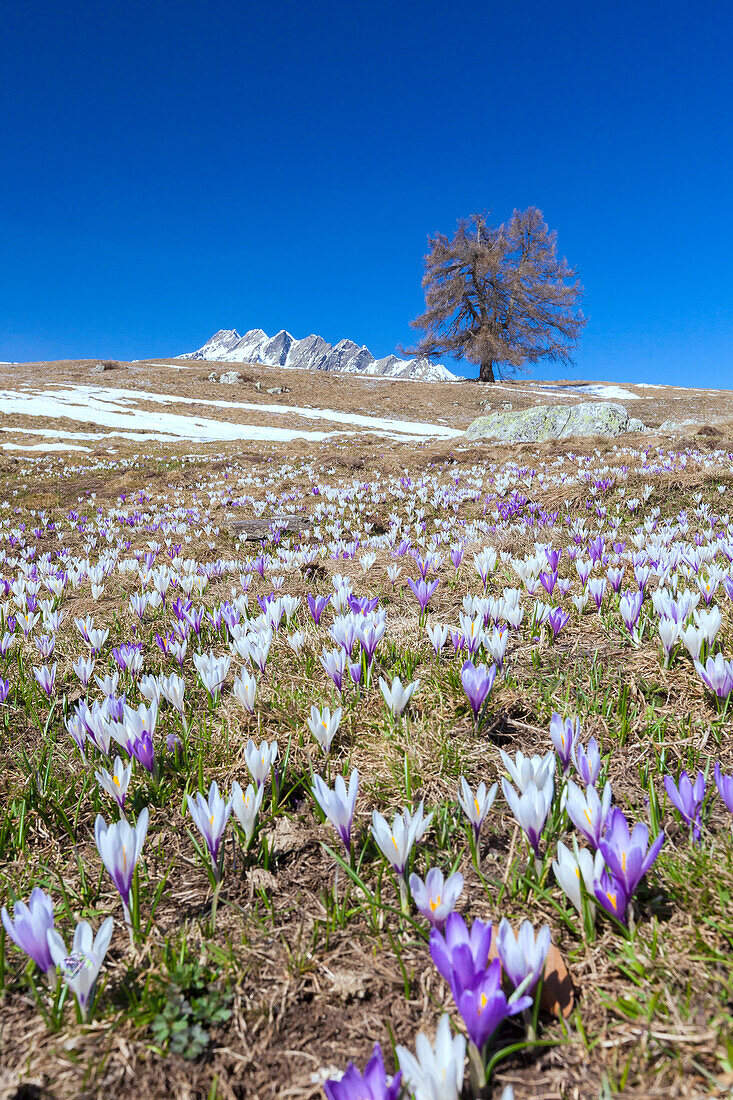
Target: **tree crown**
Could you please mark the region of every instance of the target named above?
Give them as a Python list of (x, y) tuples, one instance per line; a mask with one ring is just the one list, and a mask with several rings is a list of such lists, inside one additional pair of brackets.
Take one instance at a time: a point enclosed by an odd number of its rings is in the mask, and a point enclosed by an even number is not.
[(586, 321), (579, 307), (584, 289), (565, 259), (556, 258), (556, 233), (549, 232), (540, 210), (533, 206), (524, 211), (515, 210), (509, 221), (496, 227), (488, 224), (488, 214), (475, 214), (459, 221), (453, 240), (440, 233), (429, 239), (422, 285), (425, 292), (425, 312), (411, 322), (411, 327), (424, 333), (414, 349), (400, 349), (407, 354), (434, 357), (447, 354), (480, 365), (482, 381), (527, 368), (542, 359), (571, 364), (571, 352)]

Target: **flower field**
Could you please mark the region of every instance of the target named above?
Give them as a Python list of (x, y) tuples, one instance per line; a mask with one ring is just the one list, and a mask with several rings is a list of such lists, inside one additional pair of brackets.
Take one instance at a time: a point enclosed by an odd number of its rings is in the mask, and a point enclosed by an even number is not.
[[(726, 1096), (733, 1083), (733, 452), (718, 444), (651, 445), (542, 445), (513, 455), (432, 442), (400, 447), (398, 464), (384, 447), (367, 465), (309, 455), (162, 452), (25, 457), (0, 468), (0, 905), (0, 1097), (60, 1097), (310, 1098), (336, 1100)], [(265, 521), (264, 538), (247, 538), (240, 522)]]

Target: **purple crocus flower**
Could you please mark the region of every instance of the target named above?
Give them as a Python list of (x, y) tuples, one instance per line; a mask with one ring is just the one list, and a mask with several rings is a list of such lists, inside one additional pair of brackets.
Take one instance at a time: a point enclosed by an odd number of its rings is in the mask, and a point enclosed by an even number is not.
[(438, 586), (439, 582), (438, 578), (428, 583), (421, 578), (416, 582), (408, 577), (408, 584), (412, 590), (419, 604), (421, 612), (425, 611), (427, 605)]
[(551, 572), (542, 571), (539, 575), (539, 580), (549, 595), (551, 596), (558, 579), (558, 575), (556, 569)]
[(580, 733), (580, 722), (578, 717), (563, 718), (555, 711), (550, 720), (550, 735), (562, 767), (563, 773), (567, 772), (570, 762), (573, 747)]
[(727, 699), (733, 692), (733, 660), (725, 660), (721, 652), (714, 656), (708, 656), (705, 666), (698, 661), (693, 662), (697, 671), (707, 688), (721, 700)]
[(649, 831), (644, 823), (638, 822), (631, 831), (628, 822), (622, 811), (615, 807), (610, 813), (606, 832), (600, 843), (600, 850), (611, 873), (623, 886), (628, 898), (632, 896), (645, 873), (649, 870), (659, 854), (665, 839), (664, 831), (660, 832), (649, 847)]
[(4, 704), (9, 694), (10, 686), (10, 680), (6, 679), (0, 678), (0, 704)]
[[(451, 561), (455, 569), (458, 570), (462, 562), (465, 551), (465, 548), (462, 544), (451, 546), (450, 555)], [(733, 595), (731, 597), (733, 600)]]
[(701, 831), (700, 812), (706, 793), (706, 784), (703, 772), (699, 770), (694, 785), (685, 769), (680, 774), (677, 785), (671, 776), (666, 776), (664, 780), (664, 786), (670, 800), (678, 811), (685, 823), (692, 828), (693, 839), (696, 843), (700, 841)]
[(631, 896), (627, 891), (623, 882), (604, 869), (594, 883), (594, 893), (597, 900), (604, 910), (626, 925), (626, 913), (628, 902)]
[(501, 962), (495, 958), (488, 968), (480, 977), (474, 986), (463, 990), (456, 1003), (467, 1029), (469, 1037), (479, 1051), (483, 1047), (505, 1019), (530, 1007), (533, 999), (526, 994), (509, 1002), (501, 987), (502, 979)]
[(586, 786), (595, 785), (600, 771), (601, 759), (598, 745), (594, 737), (590, 738), (587, 749), (577, 740), (572, 744), (571, 755), (576, 771), (582, 783)]
[(331, 599), (331, 593), (327, 596), (307, 594), (307, 603), (311, 614), (315, 624), (318, 625), (322, 614), (325, 608)]
[(462, 916), (454, 911), (446, 919), (444, 934), (433, 927), (429, 938), (430, 953), (434, 963), (440, 973), (449, 984), (457, 1005), (464, 990), (475, 988), (487, 965), (492, 935), (492, 925), (478, 919), (474, 920), (470, 932)]
[(323, 1085), (327, 1100), (397, 1100), (401, 1092), (402, 1074), (399, 1070), (388, 1084), (381, 1048), (379, 1044), (375, 1044), (373, 1053), (362, 1074), (353, 1062), (349, 1064), (344, 1074), (340, 1079), (332, 1078), (326, 1080)]
[(132, 754), (145, 769), (148, 773), (153, 774), (155, 771), (155, 752), (152, 738), (149, 732), (145, 731), (139, 738), (132, 742), (131, 747)]
[(50, 977), (56, 969), (47, 942), (47, 932), (54, 928), (53, 903), (51, 896), (37, 886), (32, 890), (28, 903), (17, 901), (14, 906), (13, 919), (10, 918), (7, 908), (3, 907), (0, 913), (3, 925), (7, 934), (15, 945), (32, 959), (41, 970)]
[(714, 771), (715, 783), (719, 794), (729, 812), (733, 814), (733, 776), (727, 776), (723, 775), (719, 763), (716, 762)]
[(496, 673), (496, 666), (492, 665), (489, 669), (486, 665), (475, 666), (471, 661), (466, 661), (461, 670), (461, 681), (472, 709), (475, 723), (478, 723), (479, 713), (494, 684)]
[(552, 631), (554, 640), (570, 619), (569, 614), (562, 608), (556, 605), (549, 613), (547, 621)]

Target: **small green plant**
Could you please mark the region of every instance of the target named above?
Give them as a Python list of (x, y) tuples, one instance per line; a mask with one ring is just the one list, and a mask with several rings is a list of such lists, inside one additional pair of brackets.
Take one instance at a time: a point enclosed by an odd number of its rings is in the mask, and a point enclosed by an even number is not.
[(230, 1018), (233, 993), (216, 985), (212, 974), (198, 963), (182, 964), (171, 973), (170, 981), (164, 993), (164, 1004), (151, 1023), (151, 1029), (156, 1045), (188, 1059), (195, 1059), (205, 1052), (210, 1042), (209, 1028), (226, 1022)]

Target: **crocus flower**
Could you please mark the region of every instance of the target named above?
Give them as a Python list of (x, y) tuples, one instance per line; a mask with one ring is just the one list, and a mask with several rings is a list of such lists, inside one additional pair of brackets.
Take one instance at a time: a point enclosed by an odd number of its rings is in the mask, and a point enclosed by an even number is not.
[(391, 829), (380, 812), (373, 811), (372, 820), (372, 835), (385, 858), (392, 866), (397, 875), (404, 881), (406, 868), (413, 845), (423, 837), (432, 820), (432, 813), (423, 818), (423, 801), (413, 815), (408, 808), (404, 808), (402, 813), (395, 816)]
[(500, 1025), (507, 1017), (523, 1011), (532, 1005), (532, 997), (523, 995), (508, 1001), (501, 987), (502, 977), (500, 960), (495, 958), (474, 986), (463, 990), (457, 1002), (457, 1006), (465, 1024), (470, 1039), (480, 1051)]
[(446, 625), (437, 624), (433, 626), (427, 626), (427, 634), (433, 648), (438, 657), (448, 638), (449, 627)]
[(329, 752), (334, 737), (339, 727), (343, 709), (337, 708), (332, 715), (329, 707), (325, 707), (322, 711), (312, 704), (310, 716), (307, 720), (308, 728), (325, 753)]
[(600, 843), (606, 827), (611, 807), (612, 790), (610, 784), (606, 782), (601, 799), (593, 786), (588, 786), (584, 793), (571, 779), (568, 783), (566, 807), (568, 815), (575, 826), (596, 850), (600, 847)]
[(701, 834), (700, 811), (705, 797), (706, 789), (705, 778), (702, 771), (698, 772), (694, 785), (685, 769), (680, 774), (677, 785), (671, 776), (665, 776), (664, 783), (665, 789), (669, 798), (680, 814), (685, 824), (692, 828), (694, 842), (699, 842)]
[(236, 676), (233, 685), (233, 695), (236, 701), (245, 709), (252, 713), (254, 712), (257, 682), (254, 676), (250, 674), (243, 668), (240, 673)]
[(534, 928), (529, 920), (523, 921), (516, 936), (505, 917), (500, 923), (497, 935), (497, 948), (502, 967), (515, 989), (527, 982), (522, 988), (530, 993), (543, 973), (551, 938), (550, 925), (543, 925), (535, 937)]
[(595, 785), (600, 771), (601, 759), (597, 741), (592, 737), (589, 742), (586, 750), (577, 739), (572, 745), (571, 754), (576, 771), (582, 783), (586, 786)]
[(721, 700), (727, 699), (733, 692), (733, 660), (726, 661), (721, 652), (713, 656), (709, 656), (704, 667), (699, 661), (695, 661), (695, 667), (699, 675), (708, 689)]
[(445, 879), (441, 870), (434, 866), (428, 873), (424, 882), (417, 874), (410, 874), (409, 884), (413, 899), (417, 909), (435, 928), (442, 929), (448, 916), (455, 908), (456, 903), (463, 890), (464, 880), (461, 872), (456, 872)]
[(408, 578), (408, 584), (412, 590), (419, 604), (421, 613), (425, 611), (426, 607), (439, 584), (439, 579), (435, 578), (432, 582), (427, 582), (420, 577), (416, 582)]
[(631, 831), (626, 817), (618, 808), (614, 808), (610, 814), (607, 828), (599, 846), (608, 867), (615, 879), (622, 883), (628, 898), (632, 896), (645, 873), (649, 870), (659, 854), (665, 839), (664, 832), (660, 831), (650, 847), (648, 827), (639, 821)]
[(386, 704), (393, 717), (398, 718), (406, 708), (414, 692), (420, 685), (420, 679), (403, 686), (399, 676), (393, 678), (391, 688), (384, 679), (380, 677), (379, 685)]
[(550, 727), (550, 735), (558, 757), (562, 766), (563, 773), (567, 772), (571, 758), (573, 746), (580, 733), (580, 720), (576, 717), (563, 718), (556, 712), (551, 716)]
[(34, 676), (40, 688), (47, 696), (50, 700), (53, 694), (57, 667), (57, 663), (56, 662), (51, 666), (33, 667)]
[(348, 789), (342, 776), (336, 776), (334, 791), (330, 789), (319, 775), (314, 776), (312, 792), (316, 801), (327, 818), (339, 835), (349, 856), (351, 855), (351, 833), (358, 791), (359, 777), (357, 769), (354, 769), (350, 777)]
[(396, 1053), (409, 1093), (423, 1100), (458, 1100), (462, 1090), (465, 1066), (466, 1042), (462, 1035), (451, 1036), (450, 1016), (444, 1013), (437, 1027), (433, 1045), (423, 1032), (418, 1033), (415, 1043), (415, 1055), (401, 1045), (396, 1046)]
[(375, 1044), (372, 1056), (366, 1065), (362, 1075), (354, 1063), (350, 1063), (341, 1079), (333, 1078), (327, 1079), (323, 1086), (327, 1100), (398, 1100), (402, 1089), (402, 1072), (398, 1071), (388, 1084), (382, 1053), (379, 1044)]
[(486, 784), (482, 781), (479, 785), (474, 795), (465, 777), (461, 777), (461, 785), (457, 797), (460, 805), (473, 828), (476, 841), (478, 841), (479, 834), (483, 823), (495, 799), (499, 784), (495, 782), (487, 792)]
[(326, 606), (331, 599), (331, 595), (325, 596), (320, 595), (314, 596), (311, 594), (307, 594), (307, 603), (315, 624), (318, 625), (322, 614)]
[(343, 647), (339, 647), (331, 651), (324, 650), (320, 658), (321, 664), (339, 692), (342, 690), (343, 678), (345, 672), (347, 660), (347, 655)]
[(621, 922), (625, 924), (627, 919), (626, 914), (630, 894), (627, 890), (624, 882), (603, 868), (594, 881), (594, 894), (603, 909)]
[(250, 738), (247, 743), (245, 750), (245, 761), (248, 769), (258, 787), (262, 786), (268, 777), (278, 755), (278, 742), (267, 743), (264, 739), (258, 748), (254, 740)]
[[(582, 914), (582, 901), (581, 878), (588, 895), (594, 896), (596, 880), (600, 877), (604, 865), (603, 856), (600, 851), (596, 852), (595, 859), (587, 848), (578, 848), (574, 854), (559, 840), (557, 846), (557, 858), (552, 865), (556, 880), (575, 908)], [(590, 902), (591, 910), (594, 910), (593, 902)]]
[(449, 984), (457, 1005), (463, 990), (474, 988), (487, 966), (492, 934), (492, 925), (477, 919), (473, 921), (470, 931), (461, 915), (454, 912), (447, 916), (444, 933), (435, 928), (431, 930), (429, 944), (431, 957), (439, 972)]
[(85, 688), (88, 684), (94, 671), (95, 663), (93, 658), (86, 656), (81, 656), (73, 664), (73, 670), (76, 675)]
[(97, 815), (95, 826), (95, 839), (99, 854), (122, 900), (125, 921), (130, 924), (130, 895), (135, 867), (141, 853), (148, 827), (148, 808), (144, 807), (134, 827), (125, 819), (108, 826), (101, 815)]
[(218, 657), (211, 651), (207, 653), (195, 653), (192, 658), (202, 683), (212, 700), (216, 700), (226, 679), (231, 662), (231, 657), (227, 655)]
[(517, 821), (523, 830), (536, 856), (539, 856), (539, 844), (541, 835), (547, 820), (553, 795), (553, 790), (551, 784), (539, 789), (532, 780), (526, 786), (520, 796), (506, 779), (502, 779), (502, 789), (505, 797)]
[(548, 616), (547, 621), (552, 631), (553, 641), (559, 633), (568, 623), (570, 616), (562, 607), (558, 606), (552, 608)]
[(122, 760), (119, 756), (114, 759), (113, 774), (103, 769), (96, 771), (95, 776), (101, 788), (114, 799), (120, 810), (124, 814), (124, 804), (132, 772), (132, 765), (124, 766)]
[(526, 756), (518, 750), (513, 760), (504, 750), (500, 750), (500, 756), (509, 775), (521, 793), (531, 783), (540, 788), (549, 786), (552, 793), (553, 783), (553, 777), (556, 765), (555, 754), (551, 750), (542, 757), (536, 754), (531, 757)]
[(195, 801), (189, 794), (187, 798), (189, 811), (208, 848), (214, 870), (218, 877), (218, 856), (223, 836), (232, 808), (232, 797), (225, 801), (220, 794), (216, 781), (212, 781), (209, 792), (208, 799), (199, 791), (196, 795)]
[(727, 776), (723, 775), (719, 763), (716, 762), (714, 771), (715, 783), (720, 796), (729, 812), (733, 815), (733, 776)]
[(44, 972), (50, 979), (54, 973), (55, 966), (47, 941), (47, 932), (54, 928), (53, 902), (49, 894), (38, 887), (34, 887), (27, 904), (22, 901), (16, 901), (11, 920), (7, 908), (3, 907), (0, 914), (5, 931), (14, 944), (34, 961), (40, 970)]
[(473, 662), (467, 660), (461, 668), (461, 681), (465, 692), (468, 698), (474, 717), (474, 722), (478, 722), (479, 713), (494, 684), (496, 673), (496, 666), (492, 664), (490, 668), (485, 665), (474, 666)]
[(235, 780), (232, 785), (231, 802), (233, 812), (245, 834), (246, 847), (249, 847), (254, 830), (256, 819), (264, 797), (264, 786), (260, 786), (256, 791), (251, 783), (244, 793), (239, 783)]
[(82, 1017), (86, 1020), (93, 1001), (96, 981), (109, 946), (113, 930), (113, 920), (111, 916), (103, 921), (95, 937), (88, 921), (80, 921), (75, 930), (71, 954), (67, 953), (65, 943), (58, 931), (52, 929), (47, 932), (48, 949), (65, 982), (77, 998)]

